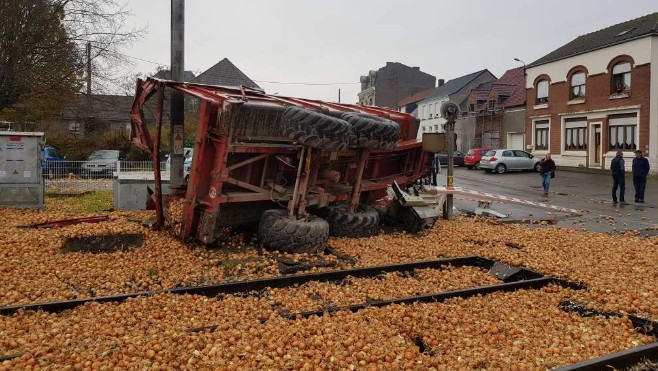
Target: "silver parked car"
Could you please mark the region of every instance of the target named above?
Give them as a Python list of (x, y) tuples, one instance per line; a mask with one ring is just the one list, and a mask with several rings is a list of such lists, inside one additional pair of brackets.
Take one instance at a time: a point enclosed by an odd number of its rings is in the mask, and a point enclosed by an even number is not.
[(99, 151), (94, 151), (82, 165), (82, 171), (85, 176), (94, 178), (101, 177), (111, 177), (116, 170), (117, 166), (117, 162), (121, 159), (121, 153), (117, 150), (97, 150)]
[(527, 152), (521, 150), (503, 149), (489, 150), (482, 158), (480, 162), (480, 169), (483, 169), (488, 172), (494, 171), (498, 173), (503, 173), (507, 171), (521, 171), (530, 170), (539, 171), (540, 165), (539, 166), (540, 159)]

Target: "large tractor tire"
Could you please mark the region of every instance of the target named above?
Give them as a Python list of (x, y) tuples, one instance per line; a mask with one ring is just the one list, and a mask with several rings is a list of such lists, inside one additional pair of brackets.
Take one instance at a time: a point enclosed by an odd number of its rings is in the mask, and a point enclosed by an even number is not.
[(392, 121), (383, 118), (362, 113), (350, 112), (341, 115), (341, 118), (351, 124), (354, 130), (355, 140), (354, 138), (351, 144), (354, 147), (377, 150), (390, 150), (396, 147), (400, 137), (400, 128), (398, 124)]
[(258, 238), (261, 244), (269, 249), (289, 253), (310, 253), (314, 254), (323, 252), (325, 250), (329, 234), (329, 224), (324, 220), (315, 216), (309, 215), (306, 219), (295, 220), (289, 219), (287, 210), (281, 209), (269, 209), (262, 214), (258, 231)]
[(364, 204), (359, 204), (353, 214), (349, 214), (347, 210), (348, 206), (348, 202), (336, 202), (318, 210), (318, 215), (327, 221), (329, 225), (329, 232), (331, 236), (340, 237), (368, 237), (377, 235), (379, 232), (379, 213), (374, 207)]
[(351, 125), (345, 121), (341, 119), (329, 116), (300, 107), (294, 106), (290, 106), (285, 109), (282, 120), (283, 126), (283, 134), (296, 142), (316, 149), (332, 151), (347, 151), (349, 143), (354, 134)]

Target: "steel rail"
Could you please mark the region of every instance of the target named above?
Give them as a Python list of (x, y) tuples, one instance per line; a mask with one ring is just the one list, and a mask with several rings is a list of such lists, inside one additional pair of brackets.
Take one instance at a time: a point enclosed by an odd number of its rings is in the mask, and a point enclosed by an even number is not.
[(583, 371), (616, 370), (624, 370), (639, 364), (645, 360), (653, 362), (658, 362), (658, 342), (640, 346), (622, 351), (613, 353), (603, 356), (555, 369), (557, 371)]
[[(251, 280), (228, 282), (210, 285), (185, 287), (129, 293), (115, 295), (36, 303), (24, 304), (0, 307), (0, 315), (10, 315), (22, 310), (41, 310), (54, 313), (74, 308), (89, 302), (107, 303), (112, 302), (121, 302), (131, 298), (160, 294), (186, 294), (201, 295), (211, 297), (221, 294), (228, 294), (245, 293), (262, 290), (269, 287), (274, 288), (289, 287), (313, 281), (338, 281), (349, 277), (374, 277), (383, 273), (430, 268), (440, 268), (447, 265), (456, 266), (475, 266), (490, 269), (496, 264), (501, 264), (492, 260), (476, 256), (467, 256), (454, 258), (400, 263), (368, 267), (293, 275)], [(516, 268), (517, 272), (513, 275), (498, 277), (504, 281), (541, 277), (539, 273), (521, 268)]]
[(484, 295), (497, 292), (508, 292), (523, 289), (539, 289), (551, 284), (556, 284), (566, 288), (577, 289), (582, 289), (583, 285), (551, 277), (541, 277), (518, 281), (499, 284), (460, 289), (436, 293), (425, 294), (399, 298), (382, 300), (352, 305), (328, 308), (321, 310), (281, 314), (285, 318), (291, 319), (302, 318), (308, 318), (312, 316), (320, 316), (324, 314), (329, 314), (341, 311), (346, 311), (355, 312), (370, 307), (382, 307), (395, 304), (425, 303), (440, 302), (448, 299), (457, 298), (467, 298), (479, 295)]

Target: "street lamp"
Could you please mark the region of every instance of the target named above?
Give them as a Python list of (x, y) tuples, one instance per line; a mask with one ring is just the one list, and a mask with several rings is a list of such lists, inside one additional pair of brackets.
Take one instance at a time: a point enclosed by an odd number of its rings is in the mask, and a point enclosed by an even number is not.
[(519, 59), (519, 58), (515, 58), (512, 60), (519, 62), (523, 64), (524, 77), (525, 75), (526, 77), (526, 66), (525, 62)]

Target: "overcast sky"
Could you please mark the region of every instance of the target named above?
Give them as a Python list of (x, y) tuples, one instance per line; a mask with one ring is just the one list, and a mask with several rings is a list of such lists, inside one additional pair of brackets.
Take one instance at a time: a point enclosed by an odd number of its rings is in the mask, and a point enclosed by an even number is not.
[[(356, 103), (360, 76), (384, 66), (387, 61), (400, 62), (410, 66), (419, 66), (422, 71), (447, 80), (486, 68), (499, 77), (508, 69), (521, 66), (512, 59), (519, 58), (528, 64), (579, 36), (621, 22), (658, 11), (658, 0), (552, 0), (538, 1), (524, 0), (496, 1), (474, 0), (446, 1), (334, 0), (330, 1), (300, 0), (248, 0), (187, 0), (186, 4), (185, 65), (187, 70), (201, 72), (226, 57), (269, 93), (336, 101), (339, 87), (343, 102)], [(170, 0), (128, 0), (127, 5), (134, 13), (131, 23), (149, 29), (144, 39), (125, 51), (135, 62), (132, 72), (153, 72), (158, 65), (137, 58), (168, 65), (170, 58), (169, 48)], [(274, 84), (263, 81), (290, 83), (333, 84), (319, 85)]]

